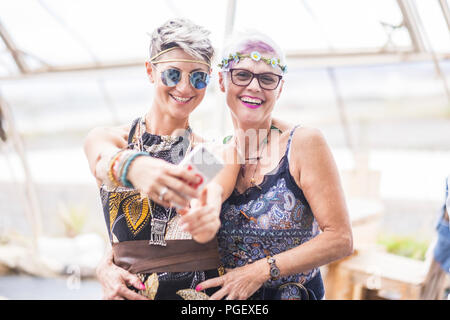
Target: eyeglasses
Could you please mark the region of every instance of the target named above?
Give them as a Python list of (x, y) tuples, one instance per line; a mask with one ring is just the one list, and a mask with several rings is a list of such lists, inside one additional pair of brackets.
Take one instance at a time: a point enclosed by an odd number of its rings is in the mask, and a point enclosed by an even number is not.
[(273, 90), (277, 88), (283, 76), (277, 74), (271, 73), (262, 73), (256, 74), (249, 71), (245, 69), (230, 69), (231, 79), (233, 84), (243, 87), (247, 86), (251, 83), (254, 78), (257, 78), (259, 84), (262, 89), (269, 90)]
[[(171, 68), (173, 69), (167, 69), (161, 72), (161, 79), (164, 85), (171, 87), (176, 86), (180, 81), (182, 76), (182, 72), (180, 70)], [(204, 89), (208, 85), (210, 78), (209, 74), (205, 72), (201, 71), (196, 71), (189, 74), (189, 80), (191, 85), (196, 89)]]

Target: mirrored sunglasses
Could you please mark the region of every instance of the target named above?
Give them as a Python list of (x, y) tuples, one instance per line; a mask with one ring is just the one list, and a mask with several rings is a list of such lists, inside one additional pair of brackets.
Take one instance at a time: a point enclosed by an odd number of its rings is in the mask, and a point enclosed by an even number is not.
[[(180, 82), (182, 75), (182, 71), (175, 69), (167, 69), (161, 72), (161, 79), (164, 85), (171, 87), (176, 86)], [(204, 89), (208, 85), (210, 78), (209, 74), (205, 72), (201, 71), (196, 71), (189, 74), (189, 80), (191, 85), (196, 89)]]

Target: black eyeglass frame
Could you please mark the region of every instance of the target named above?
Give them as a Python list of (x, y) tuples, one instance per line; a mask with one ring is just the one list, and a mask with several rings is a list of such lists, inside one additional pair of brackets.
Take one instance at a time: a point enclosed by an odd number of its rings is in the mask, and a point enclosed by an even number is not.
[[(254, 73), (246, 69), (236, 68), (232, 68), (228, 70), (230, 73), (230, 77), (233, 84), (241, 87), (245, 87), (249, 85), (253, 80), (256, 76), (259, 85), (262, 89), (267, 90), (273, 90), (277, 89), (283, 77), (283, 76), (273, 73), (269, 72), (259, 73)], [(234, 82), (233, 77), (233, 72), (236, 71), (244, 71), (250, 73), (252, 76), (248, 83), (244, 85), (245, 84), (238, 84)], [(278, 81), (275, 87), (270, 89), (264, 87), (261, 83), (260, 78), (262, 75), (266, 75), (267, 74), (273, 75), (277, 77), (278, 77)]]

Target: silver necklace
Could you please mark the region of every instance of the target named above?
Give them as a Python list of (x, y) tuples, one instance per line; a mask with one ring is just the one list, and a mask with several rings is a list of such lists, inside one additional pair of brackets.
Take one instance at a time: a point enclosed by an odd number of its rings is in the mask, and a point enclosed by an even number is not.
[[(146, 132), (145, 117), (144, 115), (138, 122), (138, 129), (137, 127), (138, 136), (136, 140), (135, 149), (138, 149), (140, 151), (145, 151), (149, 153), (156, 153), (169, 150), (173, 147), (174, 143), (178, 141), (178, 137), (166, 136), (161, 136), (161, 143), (150, 146), (145, 146), (143, 142), (143, 134)], [(151, 227), (149, 245), (153, 245), (166, 246), (165, 236), (167, 231), (167, 225), (172, 217), (173, 213), (173, 207), (164, 210), (168, 213), (162, 218), (156, 218), (156, 210), (154, 210), (154, 216), (151, 217)], [(189, 136), (189, 145), (186, 153), (192, 150), (193, 146), (192, 136), (192, 132), (189, 125), (187, 129)], [(148, 199), (149, 203), (152, 200)]]

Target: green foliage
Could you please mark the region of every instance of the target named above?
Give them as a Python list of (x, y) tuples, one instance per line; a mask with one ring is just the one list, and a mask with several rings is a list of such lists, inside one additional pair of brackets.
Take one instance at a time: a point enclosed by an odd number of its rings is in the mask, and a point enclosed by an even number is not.
[(377, 243), (385, 247), (387, 252), (414, 259), (421, 260), (425, 260), (425, 255), (429, 246), (430, 242), (425, 240), (420, 240), (415, 237), (411, 236), (389, 235), (380, 235), (378, 239)]

